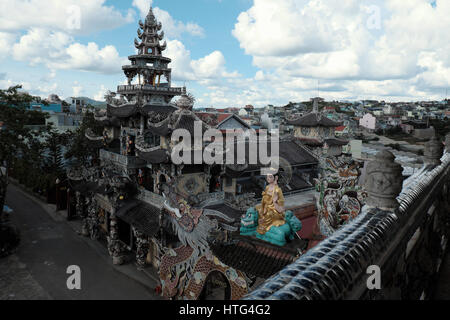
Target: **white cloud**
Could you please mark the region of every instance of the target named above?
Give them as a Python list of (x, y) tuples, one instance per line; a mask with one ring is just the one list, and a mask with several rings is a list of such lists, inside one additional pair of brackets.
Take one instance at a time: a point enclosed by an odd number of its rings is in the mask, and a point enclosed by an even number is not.
[(149, 11), (153, 3), (153, 0), (133, 0), (132, 5), (138, 9), (142, 18), (145, 18)]
[(106, 46), (100, 49), (96, 43), (91, 42), (86, 45), (74, 42), (73, 38), (65, 33), (61, 32), (53, 32), (40, 28), (33, 28), (28, 33), (21, 37), (19, 42), (13, 45), (12, 51), (14, 59), (20, 61), (27, 62), (31, 65), (44, 64), (51, 69), (60, 69), (90, 71), (107, 74), (119, 73), (121, 69), (121, 65), (125, 62), (124, 58), (120, 58), (115, 46)]
[[(197, 24), (193, 22), (184, 23), (180, 21), (174, 19), (168, 12), (157, 7), (156, 6), (153, 10), (156, 18), (162, 23), (164, 31), (167, 37), (172, 38), (179, 38), (183, 33), (187, 33), (193, 36), (204, 37), (204, 29)], [(138, 9), (140, 13), (141, 18), (145, 19), (153, 2), (152, 0), (133, 0), (132, 5)]]
[(103, 30), (115, 28), (127, 23), (134, 22), (134, 11), (130, 9), (125, 15), (112, 6), (107, 6), (104, 0), (91, 0), (87, 1), (65, 0), (58, 1), (50, 0), (19, 0), (15, 1), (2, 1), (0, 5), (0, 59), (10, 55), (16, 60), (28, 63), (32, 66), (43, 64), (52, 69), (61, 69), (89, 71), (107, 74), (119, 73), (121, 65), (125, 60), (119, 56), (115, 47), (108, 45), (102, 48), (93, 42), (82, 44), (75, 41), (74, 36), (84, 35)]
[(172, 76), (175, 81), (205, 81), (226, 78), (231, 78), (240, 76), (237, 72), (227, 72), (225, 65), (226, 63), (224, 55), (219, 51), (215, 51), (208, 55), (197, 60), (192, 60), (190, 51), (186, 49), (182, 42), (176, 40), (172, 40), (167, 42), (167, 49), (164, 54), (172, 59), (171, 69), (172, 67)]
[(75, 97), (79, 97), (82, 93), (84, 90), (83, 86), (81, 86), (78, 82), (74, 82), (74, 86), (72, 88), (73, 92), (72, 90), (72, 96)]
[(134, 22), (132, 11), (127, 11), (126, 16), (113, 7), (105, 5), (105, 0), (91, 0), (87, 1), (69, 0), (17, 0), (13, 1), (2, 1), (0, 5), (0, 31), (13, 32), (17, 30), (21, 30), (33, 28), (48, 28), (54, 31), (63, 31), (70, 34), (87, 34), (107, 29), (113, 29), (127, 23)]
[[(370, 3), (353, 0), (346, 1), (330, 0), (280, 0), (275, 2), (270, 0), (254, 0), (251, 8), (240, 14), (232, 32), (247, 55), (253, 56), (253, 64), (260, 69), (253, 78), (259, 89), (253, 91), (256, 101), (258, 96), (263, 97), (265, 83), (272, 81), (272, 92), (276, 92), (277, 98), (284, 95), (284, 102), (300, 94), (306, 100), (308, 96), (316, 94), (317, 80), (321, 79), (322, 94), (330, 98), (361, 97), (371, 96), (390, 97), (394, 99), (439, 98), (438, 91), (450, 85), (450, 33), (441, 31), (450, 29), (450, 20), (447, 15), (450, 10), (450, 1), (436, 0), (436, 7), (431, 6), (429, 0), (413, 0), (409, 1), (391, 0), (382, 1), (374, 0)], [(379, 29), (370, 29), (368, 22), (373, 12), (368, 11), (368, 5), (374, 6), (380, 14)]]
[(204, 29), (197, 24), (192, 22), (189, 22), (186, 24), (180, 21), (173, 19), (171, 15), (166, 11), (159, 9), (157, 6), (154, 10), (154, 13), (157, 19), (162, 23), (163, 29), (167, 37), (172, 38), (179, 38), (183, 33), (187, 33), (193, 36), (204, 37)]
[(97, 94), (94, 96), (94, 100), (99, 101), (105, 101), (105, 95), (108, 90), (104, 85), (101, 85), (101, 87)]
[(7, 57), (10, 53), (11, 52), (12, 46), (16, 38), (14, 34), (5, 32), (0, 32), (0, 60), (1, 60)]

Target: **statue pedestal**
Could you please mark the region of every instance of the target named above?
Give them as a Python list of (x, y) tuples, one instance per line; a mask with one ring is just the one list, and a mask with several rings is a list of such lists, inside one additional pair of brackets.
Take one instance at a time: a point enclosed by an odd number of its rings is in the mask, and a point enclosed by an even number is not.
[(244, 236), (253, 236), (261, 240), (280, 246), (285, 246), (288, 240), (293, 240), (297, 232), (301, 230), (302, 226), (301, 221), (296, 218), (291, 211), (286, 211), (285, 215), (285, 219), (286, 223), (284, 225), (277, 227), (274, 226), (269, 229), (269, 231), (262, 235), (257, 232), (258, 222), (258, 211), (254, 208), (249, 208), (245, 216), (241, 219), (241, 223), (240, 234)]

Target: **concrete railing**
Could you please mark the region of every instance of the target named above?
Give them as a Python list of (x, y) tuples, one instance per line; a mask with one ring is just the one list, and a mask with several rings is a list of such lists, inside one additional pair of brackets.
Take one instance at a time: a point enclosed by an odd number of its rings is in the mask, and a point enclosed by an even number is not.
[(127, 156), (101, 149), (100, 152), (100, 160), (105, 161), (110, 161), (119, 165), (125, 168), (130, 169), (137, 168), (141, 167), (147, 163), (143, 160), (137, 157), (131, 156)]
[(138, 195), (137, 194), (137, 199), (141, 200), (142, 201), (153, 205), (161, 209), (165, 206), (164, 205), (165, 199), (161, 196), (159, 195), (144, 189), (140, 189), (140, 191)]
[(178, 94), (182, 94), (183, 92), (183, 88), (169, 87), (162, 86), (142, 85), (119, 85), (118, 88), (117, 92), (120, 93), (139, 91), (145, 91), (152, 92), (165, 93), (163, 92)]
[[(396, 190), (397, 181), (394, 174), (399, 169), (395, 163), (376, 163), (386, 158), (386, 153), (372, 162), (372, 170), (367, 170), (366, 185), (369, 194), (368, 203), (357, 218), (294, 262), (267, 280), (243, 299), (250, 300), (292, 300), (379, 299), (429, 299), (433, 293), (433, 289), (445, 251), (449, 234), (450, 194), (450, 148), (439, 161), (439, 144), (432, 140), (426, 148), (426, 165), (402, 184), (400, 179), (401, 192), (394, 195), (395, 204), (389, 199), (389, 195), (385, 190)], [(380, 286), (367, 285), (378, 272), (380, 277)]]

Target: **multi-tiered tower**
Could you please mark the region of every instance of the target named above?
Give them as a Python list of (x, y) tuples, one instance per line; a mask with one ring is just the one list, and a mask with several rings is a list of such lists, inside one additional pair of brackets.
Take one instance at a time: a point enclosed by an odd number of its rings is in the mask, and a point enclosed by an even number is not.
[[(174, 111), (174, 106), (170, 103), (173, 98), (186, 92), (184, 88), (176, 88), (171, 86), (171, 70), (168, 66), (172, 60), (162, 55), (167, 46), (166, 40), (162, 45), (161, 42), (165, 36), (162, 30), (162, 24), (156, 20), (151, 8), (144, 22), (139, 21), (139, 28), (137, 32), (139, 40), (135, 38), (135, 46), (137, 50), (137, 54), (127, 57), (131, 61), (131, 65), (125, 65), (122, 68), (127, 78), (128, 85), (119, 85), (117, 89), (117, 94), (120, 95), (120, 99), (115, 99), (115, 93), (107, 97), (108, 107), (108, 114), (112, 116), (122, 117), (127, 117), (132, 116), (138, 113), (142, 115), (140, 123), (141, 134), (144, 130), (144, 117), (150, 114), (156, 115)], [(162, 119), (156, 117), (155, 122)]]

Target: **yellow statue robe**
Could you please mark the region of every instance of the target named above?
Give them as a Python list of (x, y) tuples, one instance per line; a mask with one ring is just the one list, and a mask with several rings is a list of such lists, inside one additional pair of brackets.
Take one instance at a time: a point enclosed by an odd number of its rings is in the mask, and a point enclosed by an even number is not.
[(273, 192), (268, 191), (270, 186), (267, 186), (265, 190), (262, 194), (263, 196), (261, 204), (256, 206), (257, 211), (258, 209), (259, 216), (257, 232), (262, 235), (269, 231), (271, 227), (275, 226), (276, 227), (282, 226), (286, 223), (285, 220), (284, 212), (279, 212), (276, 208), (273, 199), (276, 193), (278, 196), (277, 205), (284, 208), (284, 197), (281, 188), (277, 186), (274, 187)]

